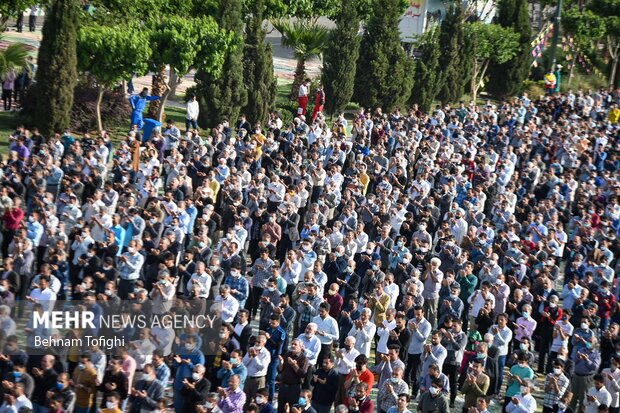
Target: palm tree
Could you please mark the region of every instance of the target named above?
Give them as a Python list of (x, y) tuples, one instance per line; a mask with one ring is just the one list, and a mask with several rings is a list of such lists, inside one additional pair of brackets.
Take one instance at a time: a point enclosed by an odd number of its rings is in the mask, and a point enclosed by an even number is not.
[(282, 46), (293, 48), (297, 62), (291, 94), (291, 99), (296, 99), (298, 90), (306, 75), (306, 62), (311, 59), (321, 56), (327, 42), (329, 34), (329, 30), (315, 22), (303, 20), (298, 20), (293, 22), (287, 21), (278, 21), (273, 24), (276, 29), (282, 34)]
[[(8, 46), (2, 50), (0, 50), (0, 79), (2, 79), (12, 70), (18, 71), (20, 69), (27, 66), (27, 50), (25, 45), (20, 43), (16, 43)], [(5, 43), (3, 37), (0, 33), (0, 44)]]

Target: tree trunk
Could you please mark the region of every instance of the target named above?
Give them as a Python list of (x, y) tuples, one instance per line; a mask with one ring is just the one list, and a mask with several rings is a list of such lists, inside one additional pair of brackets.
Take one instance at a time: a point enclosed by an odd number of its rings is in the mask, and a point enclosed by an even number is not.
[(160, 96), (162, 99), (150, 101), (148, 113), (148, 117), (154, 119), (160, 119), (157, 117), (160, 112), (160, 106), (164, 106), (164, 102), (163, 95), (166, 92), (167, 86), (165, 79), (166, 77), (166, 68), (163, 64), (156, 73), (152, 77), (152, 86), (151, 95), (156, 96)]
[(573, 77), (575, 65), (576, 56), (574, 56), (571, 65), (569, 72), (568, 81), (567, 86), (570, 86)]
[(165, 107), (165, 103), (167, 99), (171, 92), (171, 88), (167, 85), (167, 86), (164, 92), (161, 96), (161, 100), (160, 98), (161, 103), (155, 117), (155, 119), (160, 122), (164, 121), (162, 119)]
[(295, 72), (294, 79), (290, 95), (290, 100), (297, 101), (299, 87), (304, 81), (306, 76), (305, 65), (305, 59), (299, 58), (297, 61), (296, 71)]
[(476, 59), (473, 59), (472, 73), (471, 80), (471, 89), (472, 99), (475, 105), (476, 101), (477, 93), (479, 84), (478, 83), (478, 65)]
[(613, 61), (610, 75), (609, 80), (609, 86), (612, 87), (615, 85), (615, 79), (617, 71), (618, 63), (620, 52), (620, 44), (618, 45), (617, 45), (615, 49), (615, 53), (610, 53), (610, 57), (611, 57)]
[(98, 94), (96, 104), (96, 112), (98, 131), (102, 131), (104, 130), (102, 121), (101, 110), (101, 105), (104, 93), (104, 88), (102, 85), (98, 85)]
[(168, 95), (172, 100), (176, 100), (176, 97), (177, 87), (182, 81), (182, 77), (177, 76), (177, 75), (173, 68), (170, 68), (169, 84), (170, 90), (169, 95)]

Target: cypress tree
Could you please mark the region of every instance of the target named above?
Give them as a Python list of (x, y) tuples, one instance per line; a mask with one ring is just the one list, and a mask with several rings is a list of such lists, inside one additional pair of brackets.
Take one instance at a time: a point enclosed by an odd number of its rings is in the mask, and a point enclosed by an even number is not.
[(265, 42), (265, 31), (262, 27), (265, 4), (265, 0), (256, 0), (252, 2), (252, 9), (246, 25), (246, 33), (244, 53), (244, 76), (248, 93), (247, 105), (242, 109), (248, 119), (253, 122), (260, 121), (264, 123), (267, 119), (270, 111), (275, 106), (276, 86), (276, 80), (274, 75), (273, 58), (271, 46)]
[(391, 112), (396, 106), (403, 105), (409, 98), (413, 85), (414, 62), (405, 52), (401, 45), (398, 23), (403, 13), (403, 3), (398, 0), (378, 0), (373, 3), (373, 12), (368, 22), (362, 41), (363, 46), (358, 60), (354, 93), (354, 98), (360, 105), (372, 107), (380, 106), (384, 112)]
[(497, 23), (505, 27), (512, 28), (515, 32), (520, 34), (519, 42), (520, 46), (517, 55), (512, 59), (502, 64), (494, 64), (489, 67), (490, 79), (486, 89), (495, 96), (500, 97), (511, 96), (520, 93), (523, 88), (523, 82), (528, 76), (530, 67), (531, 37), (531, 25), (527, 0), (499, 0), (498, 9)]
[(37, 87), (37, 98), (35, 113), (35, 122), (42, 133), (49, 136), (56, 132), (62, 131), (70, 126), (70, 115), (73, 102), (73, 95), (77, 80), (77, 54), (76, 45), (79, 20), (79, 8), (75, 0), (55, 0), (51, 5), (45, 19), (43, 30), (43, 36), (38, 55), (38, 69), (36, 75)]
[(356, 63), (358, 59), (361, 38), (358, 34), (360, 19), (353, 0), (343, 0), (341, 10), (336, 19), (336, 28), (331, 31), (327, 47), (324, 54), (322, 79), (326, 96), (326, 113), (341, 113), (352, 97), (355, 83)]
[(442, 86), (442, 78), (439, 65), (441, 54), (439, 46), (439, 28), (435, 27), (425, 33), (419, 45), (421, 54), (416, 64), (415, 78), (413, 90), (410, 102), (418, 104), (420, 109), (424, 112), (429, 112)]
[(442, 68), (441, 83), (441, 89), (439, 94), (439, 98), (443, 104), (458, 101), (463, 95), (468, 78), (468, 71), (469, 59), (466, 55), (466, 43), (464, 29), (464, 12), (459, 2), (455, 2), (449, 6), (445, 19), (442, 22), (440, 31), (439, 40), (441, 55), (439, 68)]
[(231, 124), (235, 122), (239, 115), (241, 108), (247, 104), (247, 93), (243, 77), (243, 39), (242, 0), (223, 0), (220, 5), (219, 14), (216, 18), (221, 29), (232, 31), (235, 35), (235, 42), (234, 47), (227, 55), (220, 74), (217, 78), (206, 71), (198, 69), (195, 78), (197, 83), (196, 88), (200, 108), (199, 121), (202, 128), (216, 126), (224, 118), (228, 119)]

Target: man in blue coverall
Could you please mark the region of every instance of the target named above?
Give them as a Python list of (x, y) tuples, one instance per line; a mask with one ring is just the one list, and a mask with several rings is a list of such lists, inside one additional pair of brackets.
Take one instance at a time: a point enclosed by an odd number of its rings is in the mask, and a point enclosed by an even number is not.
[(129, 99), (132, 108), (131, 123), (133, 125), (138, 125), (138, 129), (142, 129), (144, 123), (142, 114), (146, 107), (147, 101), (151, 101), (160, 99), (160, 96), (152, 96), (148, 95), (148, 88), (144, 88), (140, 94), (134, 95)]

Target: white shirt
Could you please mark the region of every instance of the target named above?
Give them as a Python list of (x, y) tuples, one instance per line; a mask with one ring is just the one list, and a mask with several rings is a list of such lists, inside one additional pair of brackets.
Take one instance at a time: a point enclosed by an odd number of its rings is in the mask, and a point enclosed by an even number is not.
[(44, 290), (39, 289), (41, 288), (36, 288), (30, 293), (30, 297), (34, 299), (36, 303), (40, 303), (45, 311), (53, 311), (56, 299), (56, 295), (49, 287)]
[(395, 306), (397, 299), (399, 295), (399, 288), (398, 284), (394, 283), (391, 284), (384, 287), (384, 291), (390, 296), (390, 303), (388, 308), (395, 308)]
[[(338, 340), (339, 338), (339, 330), (337, 321), (332, 317), (328, 315), (323, 319), (318, 315), (313, 318), (312, 321), (313, 323), (317, 324), (317, 335), (322, 345), (329, 345)], [(318, 334), (319, 331), (323, 331), (324, 335)]]
[(168, 356), (171, 352), (172, 346), (174, 342), (175, 332), (171, 326), (167, 328), (160, 326), (155, 325), (151, 330), (151, 334), (154, 338), (154, 341), (156, 345), (156, 348), (162, 351), (164, 356)]
[[(620, 398), (619, 400), (620, 392), (620, 369), (616, 369), (613, 373), (610, 368), (602, 369), (602, 373), (604, 377), (604, 382), (605, 388), (609, 391), (612, 400), (609, 406), (615, 408), (619, 407), (620, 403)], [(606, 375), (609, 374), (613, 377), (611, 379)]]
[(195, 272), (187, 283), (186, 287), (189, 292), (193, 291), (195, 285), (199, 286), (198, 287), (198, 298), (208, 298), (211, 288), (212, 281), (211, 277), (207, 274), (196, 274)]
[(199, 112), (199, 105), (197, 100), (191, 100), (187, 102), (186, 111), (186, 119), (189, 120), (196, 120), (198, 116)]
[(374, 323), (368, 321), (360, 330), (354, 325), (349, 332), (348, 336), (352, 336), (355, 337), (356, 341), (355, 347), (360, 353), (370, 357), (371, 345), (375, 335), (376, 327)]
[[(512, 331), (507, 327), (502, 328), (504, 329), (499, 329), (499, 333), (494, 335), (493, 344), (498, 348), (499, 352), (499, 356), (507, 355), (508, 351), (508, 346), (513, 337)], [(493, 327), (499, 328), (497, 325), (493, 325), (489, 331), (493, 332)]]
[(307, 86), (305, 84), (301, 84), (299, 88), (298, 95), (298, 97), (304, 97), (308, 96), (309, 90)]
[(554, 326), (561, 328), (563, 332), (567, 335), (566, 339), (564, 341), (558, 332), (558, 336), (554, 338), (551, 346), (551, 351), (558, 352), (560, 348), (564, 347), (568, 347), (568, 340), (572, 335), (574, 330), (574, 326), (569, 322), (564, 323), (564, 321), (560, 321)]
[(21, 395), (20, 397), (16, 398), (15, 406), (19, 412), (20, 407), (27, 407), (28, 409), (32, 409), (33, 407), (32, 402), (25, 396), (27, 395)]
[(485, 298), (480, 290), (476, 290), (469, 298), (468, 300), (471, 305), (471, 309), (470, 314), (474, 318), (478, 316), (480, 311), (484, 306), (487, 299), (491, 301), (491, 306), (495, 309), (495, 299), (494, 295), (489, 292)]
[(393, 330), (396, 326), (396, 322), (393, 318), (393, 320), (389, 322), (386, 320), (383, 321), (382, 325), (377, 328), (377, 335), (379, 338), (377, 345), (377, 352), (384, 354), (388, 353), (387, 343), (389, 339), (389, 332)]
[(355, 358), (361, 353), (355, 348), (353, 348), (349, 351), (345, 351), (347, 350), (343, 348), (338, 350), (343, 356), (342, 358), (337, 357), (336, 359), (335, 366), (339, 374), (349, 374), (351, 369), (355, 368), (356, 364), (355, 363)]
[(262, 377), (266, 376), (268, 367), (271, 361), (271, 356), (268, 350), (263, 346), (255, 357), (250, 357), (249, 352), (245, 355), (243, 359), (243, 363), (247, 369), (247, 378)]
[[(604, 404), (609, 407), (612, 401), (612, 397), (608, 390), (603, 386), (599, 391), (593, 385), (588, 391), (584, 403), (586, 407), (585, 409), (585, 413), (598, 413), (598, 405)], [(594, 401), (588, 401), (587, 396), (591, 396), (595, 397)]]
[(536, 401), (531, 394), (524, 395), (519, 394), (514, 397), (520, 402), (516, 405), (511, 401), (506, 407), (506, 411), (509, 413), (534, 413), (537, 409), (537, 405)]
[(238, 300), (231, 295), (229, 295), (227, 299), (223, 299), (221, 295), (217, 295), (219, 296), (215, 298), (215, 304), (221, 304), (221, 317), (223, 321), (228, 323), (232, 322), (237, 314), (239, 308), (239, 304)]

